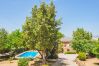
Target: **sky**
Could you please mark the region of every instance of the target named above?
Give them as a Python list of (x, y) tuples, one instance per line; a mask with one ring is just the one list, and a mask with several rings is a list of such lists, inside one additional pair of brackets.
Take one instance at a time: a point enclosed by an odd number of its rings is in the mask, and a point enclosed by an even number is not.
[[(72, 37), (72, 32), (76, 30), (78, 28), (84, 28), (85, 30), (93, 33), (93, 36), (99, 36), (99, 0), (54, 0), (54, 2), (56, 9), (57, 13), (56, 14), (56, 18), (62, 18), (62, 23), (63, 23), (60, 30), (66, 37)], [(17, 29), (21, 29), (23, 24), (24, 24), (26, 17), (26, 16), (30, 16), (31, 15), (31, 11), (34, 5), (38, 5), (39, 6), (42, 0), (0, 0), (0, 28), (4, 28), (9, 32), (11, 32)], [(50, 3), (50, 0), (45, 0), (46, 3)]]

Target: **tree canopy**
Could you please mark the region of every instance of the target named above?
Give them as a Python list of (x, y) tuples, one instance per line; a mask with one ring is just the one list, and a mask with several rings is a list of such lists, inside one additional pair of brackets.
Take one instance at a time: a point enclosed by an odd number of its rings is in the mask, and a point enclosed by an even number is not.
[(2, 53), (8, 50), (5, 49), (9, 48), (7, 46), (7, 40), (8, 42), (7, 37), (8, 33), (7, 32), (4, 28), (1, 28), (0, 31), (0, 53)]
[(82, 28), (78, 28), (77, 30), (73, 32), (73, 37), (72, 44), (73, 50), (74, 48), (77, 52), (81, 52), (79, 51), (84, 52), (89, 52), (92, 48), (93, 47), (92, 40), (92, 33), (86, 31)]
[(40, 4), (40, 8), (39, 6), (38, 8), (36, 4), (32, 9), (32, 13), (31, 16), (26, 18), (26, 21), (24, 25), (23, 26), (24, 41), (25, 44), (26, 42), (27, 47), (28, 47), (32, 49), (42, 50), (44, 52), (47, 50), (51, 51), (53, 48), (56, 43), (57, 45), (57, 43), (59, 40), (60, 35), (58, 38), (59, 32), (59, 31), (61, 23), (61, 19), (56, 20), (58, 19), (56, 19), (56, 14), (55, 7), (52, 1), (48, 6), (45, 2), (43, 2)]
[(23, 42), (22, 41), (22, 34), (19, 29), (16, 29), (16, 30), (9, 34), (8, 36), (9, 44), (9, 48), (13, 49), (17, 49), (21, 47), (22, 47)]

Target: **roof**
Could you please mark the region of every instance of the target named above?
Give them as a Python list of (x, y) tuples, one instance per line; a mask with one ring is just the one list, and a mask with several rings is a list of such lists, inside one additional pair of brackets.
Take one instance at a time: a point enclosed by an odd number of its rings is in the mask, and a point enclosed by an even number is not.
[(68, 37), (64, 37), (60, 39), (62, 40), (60, 41), (65, 42), (70, 42), (72, 39)]

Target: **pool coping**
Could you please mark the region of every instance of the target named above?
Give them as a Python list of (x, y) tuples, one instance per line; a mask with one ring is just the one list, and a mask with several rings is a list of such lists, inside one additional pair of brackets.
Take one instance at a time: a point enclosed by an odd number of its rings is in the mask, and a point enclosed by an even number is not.
[(34, 50), (30, 50), (30, 51), (28, 51), (23, 52), (15, 56), (16, 59), (25, 58), (23, 57), (19, 57), (20, 55), (25, 53), (26, 52), (34, 51), (32, 52), (38, 52), (38, 54), (32, 58), (32, 57), (29, 58), (33, 59), (40, 55), (38, 51)]

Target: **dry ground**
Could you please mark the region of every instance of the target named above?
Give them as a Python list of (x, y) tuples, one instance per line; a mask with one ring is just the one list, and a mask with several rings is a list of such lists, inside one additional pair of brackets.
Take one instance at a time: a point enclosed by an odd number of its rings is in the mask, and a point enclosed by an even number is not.
[[(88, 59), (85, 61), (80, 61), (80, 63), (85, 64), (81, 66), (99, 66), (99, 59), (95, 58), (90, 58), (92, 59)], [(0, 66), (17, 66), (17, 64), (18, 60), (13, 60), (11, 64), (9, 60), (6, 61), (0, 61)], [(34, 63), (35, 62), (31, 61), (30, 60), (29, 65)]]
[(80, 66), (99, 66), (99, 59), (95, 58), (90, 58), (92, 59), (88, 59), (85, 61), (80, 61)]
[[(0, 66), (18, 66), (17, 61), (18, 63), (18, 60), (14, 60), (10, 62), (9, 60), (5, 61), (1, 61), (0, 63)], [(30, 66), (30, 64), (33, 64), (34, 62), (35, 61), (31, 61), (30, 60), (29, 65)]]

